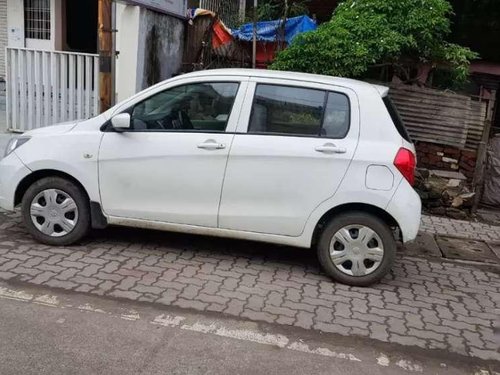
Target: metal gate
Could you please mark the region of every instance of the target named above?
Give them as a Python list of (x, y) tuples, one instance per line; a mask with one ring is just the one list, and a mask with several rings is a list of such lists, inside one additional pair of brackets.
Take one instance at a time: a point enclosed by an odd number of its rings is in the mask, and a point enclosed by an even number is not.
[(98, 55), (19, 48), (7, 48), (6, 56), (7, 60), (6, 66), (7, 80), (6, 92), (7, 96), (7, 126), (9, 130), (22, 132), (28, 130), (62, 122), (93, 117), (99, 113), (98, 95), (99, 91), (98, 82)]

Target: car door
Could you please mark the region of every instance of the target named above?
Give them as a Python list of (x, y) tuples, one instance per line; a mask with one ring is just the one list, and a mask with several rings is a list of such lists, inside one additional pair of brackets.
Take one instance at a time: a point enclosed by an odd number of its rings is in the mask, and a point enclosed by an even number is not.
[(233, 78), (229, 80), (211, 78), (208, 82), (191, 82), (177, 85), (156, 93), (125, 109), (131, 116), (131, 131), (117, 132), (108, 127), (101, 142), (99, 157), (99, 181), (102, 207), (105, 214), (115, 217), (139, 219), (211, 227), (217, 227), (217, 215), (226, 163), (246, 88), (246, 81)]
[(354, 92), (346, 88), (295, 81), (254, 78), (249, 86), (241, 121), (231, 149), (224, 183), (219, 215), (220, 228), (299, 237), (302, 232), (308, 217), (319, 204), (333, 196), (344, 176), (353, 157), (358, 142), (359, 126), (358, 102)]

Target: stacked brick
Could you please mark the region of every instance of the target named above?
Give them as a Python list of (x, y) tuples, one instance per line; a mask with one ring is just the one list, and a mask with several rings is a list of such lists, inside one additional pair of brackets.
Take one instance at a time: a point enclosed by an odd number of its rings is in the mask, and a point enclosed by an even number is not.
[(418, 166), (421, 168), (442, 170), (455, 171), (461, 171), (467, 178), (470, 182), (472, 180), (476, 163), (476, 153), (473, 151), (465, 150), (453, 147), (424, 142), (417, 142), (416, 146), (418, 161)]

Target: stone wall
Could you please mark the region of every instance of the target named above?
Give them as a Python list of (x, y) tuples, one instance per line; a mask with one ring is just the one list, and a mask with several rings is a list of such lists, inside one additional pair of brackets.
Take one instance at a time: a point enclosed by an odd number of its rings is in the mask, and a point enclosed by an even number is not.
[(476, 152), (438, 144), (423, 142), (416, 142), (416, 146), (418, 161), (418, 167), (421, 168), (462, 172), (467, 177), (468, 181), (472, 181), (476, 164)]

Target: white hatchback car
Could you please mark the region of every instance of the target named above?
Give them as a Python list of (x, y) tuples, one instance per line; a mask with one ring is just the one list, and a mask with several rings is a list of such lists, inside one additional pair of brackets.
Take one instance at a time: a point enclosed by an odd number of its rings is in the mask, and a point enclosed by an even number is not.
[(8, 211), (20, 204), (25, 225), (36, 240), (51, 245), (67, 245), (79, 241), (92, 228), (102, 228), (110, 224), (246, 239), (308, 248), (315, 245), (322, 268), (335, 280), (352, 285), (364, 286), (378, 281), (390, 270), (395, 258), (397, 238), (405, 242), (415, 239), (420, 225), (421, 203), (412, 186), (416, 161), (414, 147), (388, 95), (388, 88), (354, 80), (287, 72), (230, 69), (197, 72), (176, 77), (151, 87), (92, 119), (29, 131), (11, 141), (0, 164), (0, 206)]

